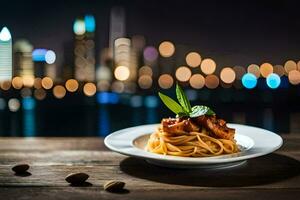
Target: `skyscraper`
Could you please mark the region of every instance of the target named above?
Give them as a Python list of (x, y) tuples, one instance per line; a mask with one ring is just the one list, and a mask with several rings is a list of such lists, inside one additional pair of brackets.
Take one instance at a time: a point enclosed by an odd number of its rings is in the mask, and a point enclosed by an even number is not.
[(114, 47), (114, 41), (119, 38), (127, 36), (126, 35), (126, 31), (125, 16), (125, 12), (124, 8), (120, 7), (114, 7), (111, 9), (110, 18), (110, 22), (109, 41), (109, 48), (112, 50)]
[(9, 80), (12, 78), (12, 40), (11, 35), (7, 27), (5, 27), (1, 30), (0, 35), (0, 81), (4, 81)]
[(95, 20), (93, 16), (91, 15), (85, 15), (84, 19), (79, 19), (81, 18), (76, 19), (73, 26), (73, 30), (75, 34), (74, 60), (75, 70), (75, 78), (80, 81), (95, 81), (95, 44), (94, 40), (95, 24)]
[(33, 62), (32, 57), (33, 46), (26, 40), (18, 40), (14, 43), (13, 48), (14, 56), (13, 67), (14, 65), (13, 75), (15, 76), (19, 76), (23, 78), (29, 77), (33, 78), (34, 76), (34, 66)]

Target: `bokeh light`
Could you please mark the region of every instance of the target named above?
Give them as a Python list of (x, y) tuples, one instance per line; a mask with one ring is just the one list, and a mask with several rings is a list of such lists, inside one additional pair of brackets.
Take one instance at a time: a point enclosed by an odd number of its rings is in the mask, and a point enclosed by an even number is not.
[(250, 73), (251, 73), (257, 77), (255, 78), (259, 78), (260, 76), (260, 69), (258, 65), (254, 64), (250, 64), (247, 69), (247, 72)]
[(85, 28), (87, 32), (94, 32), (95, 30), (95, 28), (96, 24), (95, 19), (93, 15), (85, 15), (84, 19), (85, 27)]
[(219, 78), (215, 75), (211, 75), (213, 74), (206, 76), (205, 79), (205, 86), (210, 89), (214, 89), (218, 87), (219, 83)]
[(276, 73), (271, 73), (271, 75), (270, 73), (266, 79), (266, 82), (269, 88), (274, 89), (278, 88), (281, 82), (281, 80), (279, 76), (280, 75), (274, 74)]
[(152, 68), (148, 66), (142, 66), (139, 70), (139, 76), (145, 75), (152, 76), (153, 74)]
[(110, 87), (110, 82), (106, 80), (100, 80), (99, 82), (98, 80), (97, 86), (97, 90), (102, 91), (108, 91)]
[(200, 89), (204, 87), (205, 83), (205, 78), (200, 74), (195, 74), (193, 75), (192, 75), (189, 81), (191, 87), (193, 87), (195, 89)]
[(269, 63), (263, 63), (260, 67), (260, 72), (262, 76), (266, 78), (266, 77), (272, 73), (273, 73), (273, 66)]
[(21, 105), (19, 100), (15, 98), (11, 98), (13, 99), (9, 99), (8, 103), (8, 107), (11, 112), (16, 112), (20, 109), (20, 105)]
[(174, 82), (173, 77), (171, 75), (167, 74), (163, 74), (159, 77), (158, 82), (159, 86), (163, 89), (167, 89), (171, 88)]
[(48, 50), (45, 55), (45, 60), (47, 64), (53, 64), (54, 63), (56, 59), (56, 55), (54, 51), (50, 50)]
[(130, 72), (128, 67), (124, 66), (119, 66), (115, 69), (114, 74), (116, 79), (122, 81), (124, 81), (128, 79), (130, 75)]
[(162, 42), (159, 46), (159, 53), (160, 53), (162, 57), (170, 57), (174, 54), (175, 50), (175, 47), (173, 43), (169, 41), (166, 41)]
[(34, 81), (34, 85), (33, 85), (35, 89), (39, 89), (42, 88), (42, 79), (40, 78), (35, 78)]
[(296, 70), (293, 70), (289, 72), (288, 75), (289, 82), (294, 85), (298, 85), (300, 82), (300, 71)]
[(16, 78), (15, 76), (12, 80), (12, 84), (13, 88), (17, 89), (21, 89), (23, 86), (23, 81), (21, 77), (16, 76)]
[(192, 74), (191, 70), (188, 67), (182, 66), (177, 69), (175, 74), (177, 79), (178, 80), (182, 82), (185, 82), (189, 80)]
[(76, 19), (73, 25), (73, 30), (76, 35), (81, 35), (85, 34), (86, 29), (85, 26), (84, 20), (80, 19)]
[(242, 79), (242, 83), (244, 87), (248, 89), (252, 89), (256, 87), (257, 83), (257, 78), (254, 74), (250, 73), (246, 73), (243, 77)]
[(153, 80), (152, 80), (151, 76), (147, 75), (143, 75), (139, 77), (138, 82), (140, 88), (145, 89), (149, 89), (152, 85)]
[(120, 93), (124, 92), (125, 86), (123, 82), (119, 81), (114, 81), (111, 86), (112, 91), (119, 93)]
[(300, 61), (298, 61), (297, 64), (297, 68), (300, 72)]
[(145, 60), (151, 62), (152, 62), (156, 61), (158, 57), (158, 53), (155, 47), (151, 46), (149, 46), (145, 48), (143, 53), (144, 57)]
[(216, 69), (216, 65), (215, 61), (209, 58), (208, 58), (206, 59), (205, 59), (202, 61), (200, 66), (203, 73), (208, 75), (214, 73)]
[(51, 89), (53, 86), (53, 80), (49, 77), (45, 77), (43, 78), (41, 84), (42, 82), (42, 87), (45, 89)]
[(195, 52), (191, 52), (187, 54), (186, 57), (186, 61), (187, 65), (189, 65), (191, 67), (196, 67), (200, 66), (201, 61), (201, 57), (199, 53)]
[(235, 73), (236, 77), (236, 79), (241, 80), (243, 76), (246, 72), (246, 69), (244, 67), (240, 66), (234, 66), (233, 69)]
[(20, 91), (21, 95), (22, 98), (29, 97), (32, 95), (32, 92), (30, 88), (24, 88)]
[(91, 96), (95, 95), (97, 89), (94, 83), (86, 83), (83, 88), (83, 91), (86, 96)]
[(34, 97), (39, 100), (42, 100), (46, 98), (46, 91), (44, 89), (40, 88), (35, 90), (34, 91)]
[(227, 84), (230, 84), (234, 82), (236, 77), (236, 73), (235, 72), (232, 68), (228, 67), (227, 67), (225, 68), (224, 68), (221, 70), (220, 77), (223, 82)]
[(285, 70), (287, 74), (291, 71), (294, 70), (298, 69), (297, 68), (297, 63), (296, 62), (292, 60), (289, 60), (285, 62), (284, 67)]
[(281, 77), (282, 76), (285, 74), (285, 70), (283, 66), (281, 65), (274, 65), (273, 70), (273, 72), (277, 74)]
[(6, 91), (10, 89), (11, 85), (11, 82), (7, 80), (8, 81), (2, 81), (0, 84), (1, 89)]
[(26, 87), (32, 87), (34, 84), (34, 77), (32, 76), (25, 76), (21, 79), (23, 79), (23, 85)]
[(72, 92), (78, 91), (77, 90), (79, 86), (78, 81), (74, 79), (70, 79), (66, 81), (65, 86), (67, 90), (67, 91)]
[(56, 98), (60, 99), (64, 97), (66, 94), (66, 90), (63, 86), (59, 85), (56, 85), (53, 89), (53, 94)]

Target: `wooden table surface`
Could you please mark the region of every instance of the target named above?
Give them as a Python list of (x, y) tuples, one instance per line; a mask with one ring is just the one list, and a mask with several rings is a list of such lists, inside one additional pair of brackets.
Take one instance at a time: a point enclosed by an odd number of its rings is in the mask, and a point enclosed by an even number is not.
[[(41, 200), (54, 199), (70, 199), (74, 200), (81, 199), (96, 200), (103, 199), (174, 199), (221, 199), (225, 200), (240, 199), (246, 200), (251, 199), (286, 199), (300, 199), (300, 134), (285, 134), (284, 139), (284, 146), (276, 152), (266, 156), (250, 160), (243, 167), (217, 171), (167, 169), (151, 165), (140, 159), (130, 158), (110, 151), (104, 147), (103, 140), (99, 138), (0, 138), (0, 199), (6, 200), (13, 199), (37, 199)], [(73, 172), (84, 172), (90, 174), (89, 183), (83, 187), (72, 187), (64, 180), (66, 175)], [(103, 190), (103, 184), (107, 181), (112, 179), (126, 182), (126, 191), (122, 193), (110, 193)], [(26, 176), (15, 176), (10, 167), (18, 163), (28, 163), (31, 167), (29, 171), (32, 175)]]

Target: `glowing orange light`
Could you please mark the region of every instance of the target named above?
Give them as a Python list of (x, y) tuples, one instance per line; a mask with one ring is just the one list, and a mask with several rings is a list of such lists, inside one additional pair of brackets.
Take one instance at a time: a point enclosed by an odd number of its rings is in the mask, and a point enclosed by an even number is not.
[(42, 82), (41, 84), (42, 80), (41, 78), (35, 78), (34, 83), (34, 85), (33, 85), (35, 89), (40, 89), (42, 86)]
[(94, 83), (86, 83), (84, 86), (83, 91), (86, 96), (91, 96), (95, 95), (96, 91), (96, 87)]
[(201, 61), (201, 57), (200, 54), (199, 54), (196, 52), (191, 52), (187, 54), (186, 57), (186, 63), (191, 67), (196, 67), (200, 66)]
[(263, 63), (260, 67), (260, 72), (262, 76), (266, 78), (269, 74), (273, 73), (273, 66), (269, 63)]
[(293, 70), (288, 73), (289, 82), (294, 85), (296, 85), (300, 83), (300, 72), (297, 70)]
[(139, 76), (145, 75), (152, 76), (153, 74), (152, 68), (148, 66), (144, 66), (140, 68), (139, 71)]
[(34, 92), (34, 95), (36, 99), (41, 100), (45, 99), (46, 95), (46, 91), (44, 89), (40, 88), (38, 90), (37, 88)]
[(215, 75), (211, 75), (213, 74), (206, 76), (205, 79), (205, 86), (210, 89), (214, 89), (218, 87), (219, 83), (219, 78)]
[(12, 80), (12, 86), (16, 89), (21, 89), (23, 86), (23, 81), (21, 77), (14, 77)]
[(1, 89), (5, 90), (5, 91), (9, 90), (11, 86), (11, 82), (9, 81), (2, 81), (0, 84)]
[(23, 85), (26, 87), (32, 87), (34, 84), (34, 77), (32, 76), (24, 76), (23, 79)]
[(225, 67), (227, 68), (224, 68), (221, 70), (220, 77), (223, 82), (227, 84), (233, 83), (236, 77), (235, 71), (231, 68), (229, 67)]
[(188, 81), (190, 78), (192, 74), (191, 70), (188, 67), (182, 66), (180, 67), (176, 70), (176, 71), (175, 75), (177, 79), (178, 80), (184, 82)]
[(66, 94), (66, 90), (63, 86), (59, 85), (55, 86), (53, 89), (53, 93), (55, 97), (59, 99), (63, 98)]
[(149, 89), (152, 85), (152, 81), (153, 83), (151, 76), (145, 75), (141, 75), (143, 76), (140, 76), (138, 80), (138, 85), (139, 83), (140, 88), (145, 89)]
[(201, 63), (200, 67), (203, 73), (208, 74), (206, 75), (212, 74), (214, 73), (216, 69), (216, 65), (215, 61), (209, 58), (208, 59), (204, 59)]
[(297, 68), (297, 63), (296, 62), (292, 60), (288, 60), (288, 62), (287, 60), (284, 66), (284, 70), (285, 68), (286, 73), (288, 73), (293, 70), (296, 70)]
[(283, 66), (281, 65), (274, 65), (273, 69), (274, 73), (278, 74), (280, 77), (284, 75), (285, 74), (285, 70)]
[(161, 88), (166, 89), (171, 88), (174, 82), (173, 77), (171, 75), (167, 74), (164, 74), (160, 76), (158, 80), (158, 83)]
[(175, 50), (175, 47), (173, 43), (169, 41), (166, 41), (162, 42), (159, 46), (159, 51), (162, 57), (170, 57), (174, 54)]
[(78, 91), (77, 90), (79, 86), (78, 81), (74, 79), (70, 79), (66, 81), (65, 86), (67, 90), (67, 91), (72, 92)]
[(258, 79), (260, 76), (260, 69), (258, 65), (254, 64), (250, 64), (247, 69), (247, 72), (250, 73), (254, 74)]
[(192, 87), (196, 89), (200, 89), (204, 87), (205, 83), (205, 78), (200, 74), (196, 74), (192, 75), (189, 81), (189, 82), (191, 86)]
[(45, 77), (43, 78), (41, 84), (42, 82), (42, 87), (45, 89), (51, 89), (53, 86), (53, 82), (51, 78), (49, 77)]

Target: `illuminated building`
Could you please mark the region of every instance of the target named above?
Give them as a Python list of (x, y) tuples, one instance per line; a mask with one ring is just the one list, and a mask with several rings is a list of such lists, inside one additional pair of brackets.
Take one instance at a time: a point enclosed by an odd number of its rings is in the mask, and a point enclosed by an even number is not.
[(75, 78), (80, 81), (94, 81), (95, 79), (95, 44), (94, 40), (95, 24), (95, 20), (93, 16), (91, 15), (85, 15), (84, 19), (79, 19), (81, 18), (76, 19), (73, 25), (73, 30), (75, 34), (74, 57), (75, 74)]
[(126, 33), (125, 14), (125, 10), (121, 7), (115, 7), (111, 9), (110, 18), (110, 27), (109, 36), (109, 48), (112, 50), (114, 46), (114, 41), (119, 38), (125, 37)]
[(10, 80), (12, 77), (12, 40), (11, 35), (9, 31), (5, 26), (1, 31), (0, 34), (0, 81)]
[(13, 46), (14, 58), (13, 66), (14, 66), (13, 74), (14, 76), (18, 76), (24, 78), (30, 77), (33, 78), (34, 76), (34, 65), (32, 57), (33, 46), (26, 40), (19, 40), (15, 42)]

